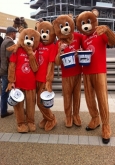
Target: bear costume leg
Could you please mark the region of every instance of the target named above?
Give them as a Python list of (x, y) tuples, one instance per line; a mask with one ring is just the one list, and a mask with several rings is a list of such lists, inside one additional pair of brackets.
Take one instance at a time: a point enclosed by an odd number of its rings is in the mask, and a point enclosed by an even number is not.
[[(81, 91), (81, 75), (77, 75), (77, 76), (68, 77), (66, 78), (62, 78), (62, 87), (63, 93), (64, 105), (65, 117), (66, 115), (65, 122), (65, 126), (68, 127), (72, 127), (73, 123), (78, 126), (81, 126), (81, 122), (79, 114), (80, 103)], [(72, 113), (72, 108), (73, 108), (73, 112)], [(73, 104), (73, 107), (72, 106)]]
[(96, 104), (95, 98), (95, 94), (96, 94), (99, 110), (102, 123), (102, 137), (103, 143), (108, 143), (110, 139), (111, 131), (109, 123), (109, 109), (108, 102), (107, 87), (107, 83), (106, 74), (102, 73), (104, 74), (99, 74), (85, 75), (83, 76), (84, 80), (85, 95), (87, 104), (89, 111), (90, 114), (92, 118), (90, 123), (89, 124), (87, 128), (87, 130), (94, 129), (100, 125), (99, 116)]
[(94, 88), (92, 84), (91, 77), (91, 75), (83, 75), (84, 87), (85, 97), (88, 109), (90, 114), (92, 118), (89, 124), (88, 123), (88, 127), (86, 127), (86, 129), (87, 131), (89, 127), (90, 130), (92, 130), (98, 127), (99, 125), (100, 127), (100, 122), (99, 113), (97, 107), (95, 96), (95, 92)]
[(14, 110), (17, 122), (17, 131), (21, 133), (25, 133), (29, 131), (28, 126), (26, 122), (26, 118), (24, 108), (24, 101), (23, 101), (21, 102), (20, 102), (16, 105), (14, 106)]
[(44, 130), (46, 131), (50, 131), (51, 130), (56, 126), (57, 122), (55, 116), (49, 108), (45, 108), (41, 102), (40, 94), (44, 91), (45, 85), (45, 83), (37, 82), (37, 104), (43, 116), (43, 120), (39, 123), (39, 127), (42, 128), (46, 129)]
[(24, 91), (25, 95), (26, 107), (26, 119), (28, 126), (30, 132), (34, 132), (36, 130), (35, 119), (34, 118), (35, 114), (35, 110), (36, 96), (36, 90), (26, 90)]

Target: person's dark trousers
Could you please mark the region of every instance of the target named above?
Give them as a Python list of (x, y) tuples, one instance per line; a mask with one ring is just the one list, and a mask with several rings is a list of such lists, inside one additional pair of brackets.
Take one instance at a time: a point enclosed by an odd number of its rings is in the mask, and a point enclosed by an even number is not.
[(7, 110), (8, 106), (7, 101), (9, 94), (9, 92), (6, 92), (6, 90), (8, 83), (8, 78), (7, 77), (9, 76), (5, 75), (1, 77), (2, 79), (2, 83), (1, 96), (1, 115), (3, 115), (7, 114)]

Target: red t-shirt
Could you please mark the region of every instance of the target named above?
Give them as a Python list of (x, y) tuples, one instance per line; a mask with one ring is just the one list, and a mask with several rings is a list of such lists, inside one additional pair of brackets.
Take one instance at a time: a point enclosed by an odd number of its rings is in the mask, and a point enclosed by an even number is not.
[(36, 85), (35, 74), (31, 69), (29, 63), (29, 59), (27, 54), (24, 49), (20, 47), (17, 51), (16, 54), (12, 54), (10, 57), (10, 62), (12, 62), (16, 63), (16, 67), (15, 71), (16, 79), (15, 86), (16, 88), (20, 88), (26, 90), (32, 90), (36, 88)]
[(46, 78), (48, 66), (49, 62), (53, 62), (55, 61), (56, 51), (55, 44), (53, 43), (49, 45), (44, 45), (41, 43), (40, 42), (38, 49), (38, 54), (35, 55), (37, 55), (36, 57), (38, 61), (39, 65), (39, 68), (36, 74), (36, 80), (40, 82), (46, 82)]
[[(65, 68), (63, 64), (61, 65), (62, 73), (62, 77), (66, 77), (75, 76), (81, 73), (82, 72), (82, 68), (79, 64), (77, 56), (75, 59), (76, 61), (76, 65), (70, 68)], [(74, 34), (74, 37), (73, 42), (67, 47), (64, 49), (64, 53), (66, 53), (74, 51), (80, 49), (80, 48), (82, 41), (82, 35), (76, 32), (74, 32), (73, 36)], [(58, 51), (58, 44), (59, 40), (56, 44), (57, 48)]]
[(83, 73), (86, 74), (91, 74), (102, 73), (106, 73), (106, 48), (108, 41), (108, 39), (106, 35), (105, 34), (98, 36), (96, 35), (98, 34), (96, 34), (89, 36), (85, 36), (84, 34), (83, 39), (83, 44), (82, 46), (84, 50), (89, 50), (89, 49), (93, 51), (91, 58), (91, 62), (90, 65), (86, 66), (83, 66)]

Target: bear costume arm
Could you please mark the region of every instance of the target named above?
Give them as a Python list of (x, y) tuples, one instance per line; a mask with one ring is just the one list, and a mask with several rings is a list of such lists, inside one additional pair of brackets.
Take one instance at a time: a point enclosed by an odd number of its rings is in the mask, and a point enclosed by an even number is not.
[(11, 52), (16, 53), (17, 49), (21, 46), (19, 44), (15, 44), (7, 48), (6, 49)]
[(101, 26), (96, 27), (96, 31), (98, 35), (100, 35), (104, 33), (107, 35), (108, 39), (108, 44), (112, 46), (115, 45), (115, 34), (109, 27), (105, 25), (101, 25)]
[(16, 64), (14, 62), (10, 62), (9, 64), (8, 71), (8, 81), (9, 81), (6, 91), (11, 90), (14, 85), (13, 84), (16, 80), (15, 76), (15, 72)]
[(23, 45), (23, 47), (27, 54), (28, 54), (30, 66), (33, 72), (37, 72), (38, 68), (38, 63), (35, 57), (34, 53), (32, 49), (32, 47), (30, 47)]
[(55, 59), (55, 64), (58, 66), (62, 64), (62, 59), (61, 61), (60, 55), (64, 53), (64, 49), (62, 49), (61, 44), (61, 42), (59, 42), (58, 45), (58, 52)]
[(54, 76), (54, 62), (49, 62), (47, 71), (46, 80), (46, 86), (45, 87), (47, 91), (52, 92), (52, 83)]

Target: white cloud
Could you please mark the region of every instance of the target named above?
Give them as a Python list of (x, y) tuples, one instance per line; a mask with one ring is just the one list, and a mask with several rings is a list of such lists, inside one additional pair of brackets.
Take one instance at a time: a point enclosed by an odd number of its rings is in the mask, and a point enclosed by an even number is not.
[(17, 16), (21, 17), (30, 18), (30, 13), (36, 10), (30, 9), (30, 6), (26, 4), (24, 4), (24, 2), (28, 2), (28, 3), (31, 1), (27, 0), (0, 0), (0, 12), (1, 12)]

